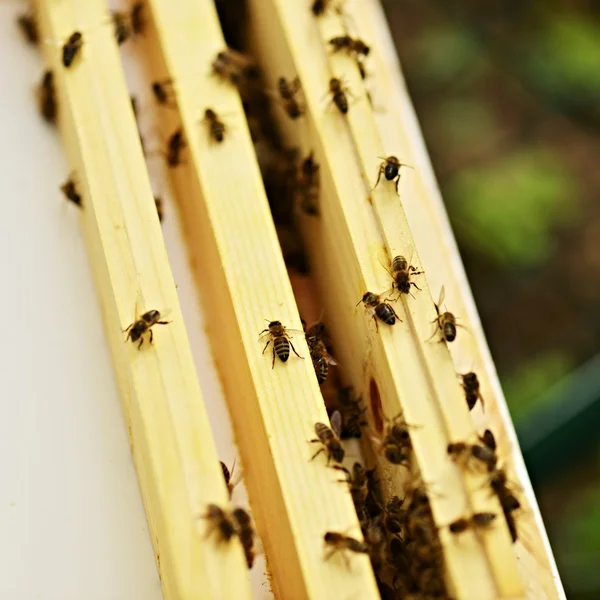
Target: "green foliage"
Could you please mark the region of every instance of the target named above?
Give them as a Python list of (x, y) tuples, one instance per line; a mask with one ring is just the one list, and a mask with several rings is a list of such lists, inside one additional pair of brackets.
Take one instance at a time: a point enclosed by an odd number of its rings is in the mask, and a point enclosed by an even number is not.
[(442, 139), (449, 149), (456, 148), (477, 148), (482, 142), (481, 131), (486, 131), (488, 136), (494, 134), (499, 128), (493, 113), (488, 105), (475, 98), (464, 97), (462, 98), (449, 98), (441, 99), (433, 117), (428, 124), (428, 128), (432, 131), (432, 136)]
[(513, 421), (517, 424), (524, 420), (541, 406), (545, 398), (544, 393), (553, 385), (569, 373), (573, 367), (573, 361), (569, 355), (558, 351), (538, 355), (533, 358), (507, 377), (502, 377), (502, 384)]
[(584, 16), (573, 13), (558, 13), (546, 21), (546, 27), (541, 30), (532, 43), (525, 48), (525, 65), (528, 73), (555, 95), (576, 100), (576, 96), (597, 100), (600, 90), (600, 26), (592, 20)]
[(456, 27), (429, 27), (412, 46), (417, 58), (413, 62), (419, 66), (414, 75), (421, 81), (428, 81), (435, 82), (436, 88), (440, 83), (450, 84), (457, 78), (467, 74), (472, 76), (483, 70), (482, 56), (478, 49), (477, 43), (467, 31)]
[(533, 148), (523, 148), (488, 165), (472, 167), (454, 176), (448, 187), (449, 211), (458, 234), (464, 244), (506, 266), (537, 266), (547, 260), (554, 248), (554, 232), (557, 227), (567, 225), (578, 215), (577, 188), (576, 182), (551, 152)]

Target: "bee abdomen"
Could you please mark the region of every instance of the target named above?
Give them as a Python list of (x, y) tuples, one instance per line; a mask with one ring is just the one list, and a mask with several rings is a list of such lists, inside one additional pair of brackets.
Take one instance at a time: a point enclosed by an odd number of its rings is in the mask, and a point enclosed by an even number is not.
[(329, 366), (328, 362), (324, 357), (319, 357), (313, 360), (313, 364), (319, 385), (323, 383), (327, 379)]
[(393, 311), (389, 305), (382, 303), (375, 308), (375, 312), (378, 318), (383, 322), (389, 325), (394, 325), (396, 321), (396, 318)]
[(446, 341), (451, 342), (456, 338), (456, 329), (453, 323), (446, 323), (443, 330)]
[(290, 345), (288, 340), (284, 337), (278, 337), (273, 340), (275, 352), (278, 357), (282, 362), (286, 362), (288, 360), (290, 353)]

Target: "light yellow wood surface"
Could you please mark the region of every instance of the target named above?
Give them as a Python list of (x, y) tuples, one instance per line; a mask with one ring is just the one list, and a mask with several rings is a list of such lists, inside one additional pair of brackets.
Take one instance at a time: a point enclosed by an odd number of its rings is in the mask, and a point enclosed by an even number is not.
[[(84, 203), (81, 218), (101, 305), (152, 539), (166, 600), (251, 598), (245, 558), (238, 540), (217, 549), (214, 539), (205, 539), (205, 524), (199, 517), (208, 502), (227, 507), (228, 497), (211, 433), (164, 245), (137, 131), (107, 8), (101, 0), (72, 1), (37, 1), (46, 57), (55, 74), (60, 110), (60, 124), (68, 158)], [(140, 313), (150, 309), (169, 309), (171, 324), (154, 326), (154, 345), (145, 344), (140, 351), (121, 332), (135, 319), (136, 302)], [(84, 34), (84, 46), (68, 70), (61, 63), (61, 43), (77, 29)]]
[[(379, 597), (368, 556), (352, 556), (349, 570), (340, 556), (324, 561), (323, 535), (330, 529), (361, 538), (360, 529), (347, 488), (339, 484), (333, 471), (325, 467), (325, 456), (309, 462), (318, 447), (307, 442), (314, 437), (314, 422), (329, 422), (303, 336), (295, 334), (292, 340), (302, 360), (292, 353), (286, 365), (277, 359), (272, 370), (271, 347), (262, 355), (264, 343), (258, 341), (259, 334), (267, 325), (266, 320), (279, 320), (289, 328), (301, 330), (300, 320), (273, 224), (245, 118), (237, 91), (211, 74), (211, 62), (225, 46), (212, 2), (205, 0), (150, 0), (149, 5), (154, 27), (140, 43), (140, 54), (148, 60), (150, 80), (172, 79), (178, 110), (160, 109), (160, 124), (163, 141), (181, 124), (188, 146), (181, 156), (184, 163), (170, 170), (202, 299), (208, 316), (208, 330), (229, 406), (244, 467), (244, 475), (253, 512), (263, 543), (276, 597), (284, 599), (366, 599)], [(228, 130), (222, 144), (210, 141), (205, 123), (201, 123), (206, 107), (222, 114)]]

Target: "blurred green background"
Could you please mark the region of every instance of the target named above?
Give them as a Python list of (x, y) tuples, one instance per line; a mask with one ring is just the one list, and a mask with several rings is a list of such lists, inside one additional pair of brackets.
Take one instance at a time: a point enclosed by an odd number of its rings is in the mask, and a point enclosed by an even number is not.
[(600, 427), (600, 99), (600, 2), (596, 0), (548, 0), (544, 3), (507, 0), (383, 0), (408, 85), (433, 162), (489, 342), (517, 430), (568, 597), (576, 600), (600, 599), (600, 437), (595, 433)]

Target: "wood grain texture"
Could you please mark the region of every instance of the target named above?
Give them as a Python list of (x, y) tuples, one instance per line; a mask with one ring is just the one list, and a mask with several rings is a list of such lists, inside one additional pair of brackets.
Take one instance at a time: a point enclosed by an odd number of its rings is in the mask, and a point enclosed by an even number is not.
[[(128, 430), (165, 598), (172, 600), (251, 598), (245, 558), (239, 541), (217, 548), (214, 539), (205, 539), (205, 524), (199, 517), (207, 503), (228, 505), (228, 497), (211, 433), (161, 233), (134, 118), (106, 5), (101, 1), (40, 0), (36, 3), (45, 40), (44, 54), (55, 75), (59, 100), (61, 131), (76, 183), (83, 197), (82, 224), (96, 282)], [(142, 311), (169, 308), (171, 324), (154, 328), (154, 345), (144, 344), (140, 351), (121, 333)], [(85, 44), (68, 70), (61, 63), (61, 44), (75, 29), (82, 32)]]
[[(349, 570), (340, 556), (324, 561), (323, 535), (329, 530), (344, 532), (360, 538), (360, 529), (347, 488), (339, 484), (333, 471), (325, 467), (324, 455), (311, 462), (315, 422), (329, 422), (310, 360), (299, 359), (292, 352), (287, 364), (277, 360), (273, 369), (270, 347), (263, 355), (264, 342), (257, 339), (267, 320), (279, 320), (288, 328), (301, 330), (301, 323), (279, 245), (238, 92), (230, 85), (211, 74), (211, 62), (225, 46), (213, 4), (207, 0), (151, 0), (148, 4), (154, 25), (139, 50), (146, 58), (152, 80), (172, 78), (178, 110), (162, 110), (160, 118), (163, 139), (182, 125), (187, 144), (182, 164), (170, 170), (201, 296), (209, 318), (208, 330), (234, 425), (253, 513), (262, 539), (277, 598), (303, 599), (336, 598), (343, 600), (379, 598), (375, 581), (367, 556), (352, 556)], [(201, 123), (206, 107), (223, 114), (228, 130), (222, 144), (210, 141), (205, 123)], [(310, 356), (302, 335), (292, 333), (294, 346), (302, 358)]]

